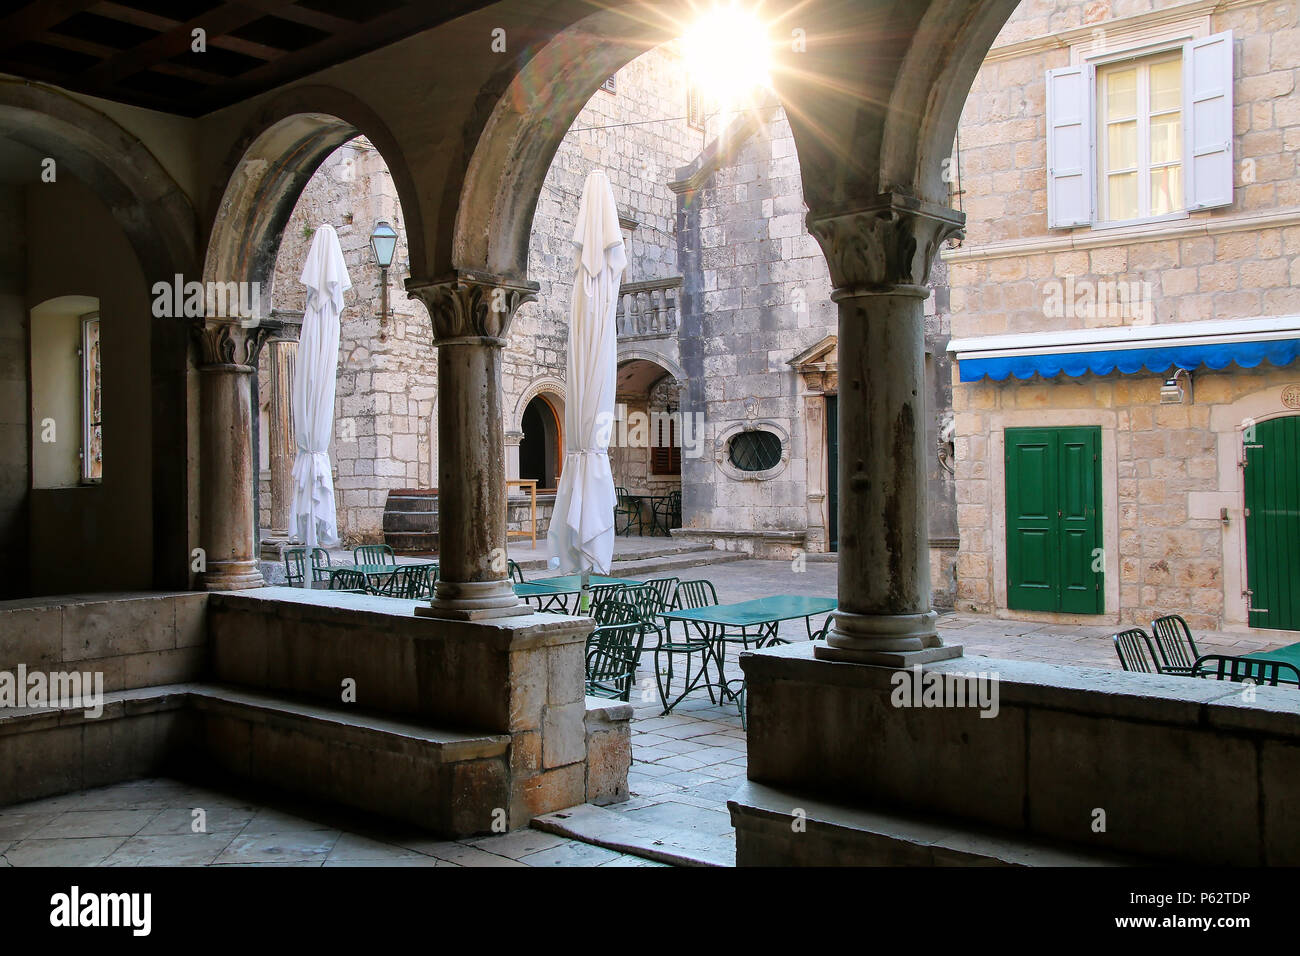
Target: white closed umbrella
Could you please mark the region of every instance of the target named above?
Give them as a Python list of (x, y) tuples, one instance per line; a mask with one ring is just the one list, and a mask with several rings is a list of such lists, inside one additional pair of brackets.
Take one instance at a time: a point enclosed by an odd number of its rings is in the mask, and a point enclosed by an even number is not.
[(603, 171), (592, 171), (586, 179), (573, 238), (575, 245), (575, 277), (570, 306), (566, 372), (565, 453), (548, 540), (555, 563), (564, 571), (584, 573), (608, 574), (613, 551), (615, 491), (608, 453), (615, 408), (616, 346), (615, 315), (621, 278), (627, 262), (612, 188)]
[(293, 469), (293, 494), (289, 524), (290, 536), (310, 547), (331, 547), (339, 543), (332, 471), (328, 450), (332, 432), (343, 294), (351, 285), (336, 232), (329, 224), (317, 228), (300, 278), (307, 291), (292, 393), (292, 409), (298, 449)]

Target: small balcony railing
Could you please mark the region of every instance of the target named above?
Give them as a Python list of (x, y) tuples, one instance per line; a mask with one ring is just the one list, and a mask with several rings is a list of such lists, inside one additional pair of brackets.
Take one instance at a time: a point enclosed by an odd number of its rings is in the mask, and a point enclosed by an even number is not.
[(683, 280), (681, 276), (633, 283), (625, 283), (621, 286), (616, 320), (618, 335), (622, 337), (641, 336), (650, 337), (675, 335), (678, 329), (680, 294)]

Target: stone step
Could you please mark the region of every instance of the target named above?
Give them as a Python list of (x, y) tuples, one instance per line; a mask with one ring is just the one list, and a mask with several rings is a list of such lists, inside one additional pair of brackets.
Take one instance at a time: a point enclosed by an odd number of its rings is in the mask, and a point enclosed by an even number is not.
[(727, 804), (736, 829), (737, 865), (880, 866), (1119, 866), (1150, 865), (1152, 861), (1101, 850), (1094, 850), (956, 819), (903, 812), (888, 808), (842, 805), (746, 780)]
[[(616, 554), (611, 564), (611, 575), (617, 577), (635, 577), (745, 560), (750, 556), (741, 553), (720, 551), (705, 545), (700, 545), (660, 552), (650, 552), (653, 556), (647, 557), (645, 552), (631, 552), (620, 555)], [(530, 578), (547, 576), (550, 571), (546, 557), (514, 558), (519, 566)], [(539, 537), (539, 547), (543, 546)]]
[(654, 574), (676, 574), (676, 572), (734, 562), (748, 560), (749, 556), (743, 553), (707, 549), (703, 551), (645, 559), (616, 560), (612, 563), (611, 572), (613, 576), (636, 577)]
[(734, 841), (724, 812), (710, 811), (719, 820), (716, 828), (686, 826), (669, 828), (636, 821), (633, 811), (610, 809), (590, 804), (581, 805), (536, 817), (531, 822), (532, 827), (586, 843), (672, 865), (702, 867), (730, 867), (735, 865)]

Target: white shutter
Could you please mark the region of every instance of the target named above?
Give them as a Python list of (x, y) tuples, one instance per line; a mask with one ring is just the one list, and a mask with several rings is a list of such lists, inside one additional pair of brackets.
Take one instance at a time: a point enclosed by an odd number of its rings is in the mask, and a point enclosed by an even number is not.
[(1092, 220), (1093, 176), (1092, 171), (1092, 67), (1084, 65), (1046, 71), (1048, 224), (1051, 229), (1089, 224)]
[(1231, 204), (1233, 199), (1234, 167), (1233, 160), (1233, 47), (1231, 30), (1202, 39), (1189, 41), (1184, 45), (1185, 135), (1187, 205), (1191, 210), (1212, 208)]

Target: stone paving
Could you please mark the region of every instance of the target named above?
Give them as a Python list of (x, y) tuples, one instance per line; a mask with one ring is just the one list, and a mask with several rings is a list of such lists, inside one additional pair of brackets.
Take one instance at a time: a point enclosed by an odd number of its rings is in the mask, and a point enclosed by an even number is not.
[[(392, 830), (335, 810), (307, 809), (254, 794), (207, 788), (167, 778), (141, 780), (0, 808), (0, 867), (45, 866), (469, 866), (630, 866), (660, 865), (645, 859), (531, 829), (460, 841), (444, 841), (416, 831)], [(196, 807), (206, 811), (206, 832), (192, 832)]]

